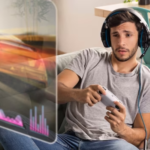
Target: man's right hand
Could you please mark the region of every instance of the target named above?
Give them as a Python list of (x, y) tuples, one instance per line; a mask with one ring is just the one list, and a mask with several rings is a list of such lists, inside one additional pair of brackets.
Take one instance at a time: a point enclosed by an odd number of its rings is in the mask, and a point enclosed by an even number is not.
[(59, 104), (63, 104), (72, 101), (77, 101), (83, 103), (88, 103), (89, 106), (93, 106), (93, 105), (101, 100), (101, 97), (99, 93), (98, 93), (99, 91), (103, 94), (105, 95), (105, 90), (101, 87), (103, 86), (97, 85), (91, 85), (84, 89), (80, 89), (72, 88), (79, 82), (80, 78), (76, 73), (71, 70), (65, 69), (65, 70), (61, 72), (58, 76), (58, 102)]
[(101, 97), (99, 93), (98, 93), (99, 91), (103, 94), (105, 95), (106, 93), (104, 89), (103, 90), (102, 86), (98, 85), (90, 85), (90, 86), (84, 89), (79, 90), (75, 92), (75, 100), (82, 103), (88, 103), (89, 106), (92, 106), (101, 100)]

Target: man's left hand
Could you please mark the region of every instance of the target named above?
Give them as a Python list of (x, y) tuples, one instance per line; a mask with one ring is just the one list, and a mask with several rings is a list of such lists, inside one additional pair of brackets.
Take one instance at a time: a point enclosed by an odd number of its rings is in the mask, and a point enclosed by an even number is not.
[(124, 106), (125, 105), (123, 105), (120, 103), (116, 101), (115, 103), (114, 101), (115, 105), (117, 105), (119, 108), (119, 112), (116, 108), (110, 107), (106, 107), (107, 110), (110, 110), (108, 111), (107, 112), (105, 118), (110, 124), (112, 130), (120, 135), (124, 134), (122, 133), (125, 132), (126, 124), (124, 123), (126, 116), (126, 110)]

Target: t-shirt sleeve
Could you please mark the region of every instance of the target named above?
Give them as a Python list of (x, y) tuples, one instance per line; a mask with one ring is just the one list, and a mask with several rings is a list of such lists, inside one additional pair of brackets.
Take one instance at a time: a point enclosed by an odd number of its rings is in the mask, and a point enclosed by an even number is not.
[(72, 60), (65, 68), (66, 69), (72, 70), (73, 71), (82, 79), (84, 73), (88, 62), (89, 60), (89, 52), (92, 50), (88, 49), (84, 49), (86, 50), (81, 51), (81, 53), (77, 54), (78, 55), (74, 58)]
[(141, 113), (150, 113), (150, 87), (148, 88), (147, 89), (143, 96), (140, 106)]

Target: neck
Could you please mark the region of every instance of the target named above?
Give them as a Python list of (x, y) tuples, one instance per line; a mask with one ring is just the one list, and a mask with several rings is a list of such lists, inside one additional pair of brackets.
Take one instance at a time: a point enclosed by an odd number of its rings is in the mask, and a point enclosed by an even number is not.
[(138, 62), (136, 59), (136, 56), (135, 54), (135, 57), (134, 57), (127, 61), (123, 62), (117, 60), (113, 54), (112, 52), (111, 57), (111, 61), (114, 71), (121, 73), (122, 73), (126, 74), (129, 73), (137, 66)]

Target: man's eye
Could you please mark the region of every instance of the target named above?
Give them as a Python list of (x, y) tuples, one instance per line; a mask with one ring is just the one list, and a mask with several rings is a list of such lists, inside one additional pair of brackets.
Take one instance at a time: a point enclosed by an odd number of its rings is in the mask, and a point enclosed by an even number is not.
[(127, 37), (130, 37), (132, 35), (130, 34), (126, 34)]
[(114, 35), (112, 36), (117, 37), (119, 35)]

